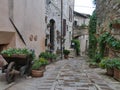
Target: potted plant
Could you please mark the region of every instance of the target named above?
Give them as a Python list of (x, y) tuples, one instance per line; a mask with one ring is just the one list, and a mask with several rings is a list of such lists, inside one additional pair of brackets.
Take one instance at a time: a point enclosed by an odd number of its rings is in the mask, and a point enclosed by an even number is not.
[(32, 66), (32, 76), (35, 77), (42, 77), (43, 75), (44, 70), (45, 72), (45, 65), (49, 64), (48, 63), (48, 61), (43, 58), (39, 58), (39, 60), (35, 60)]
[(107, 75), (112, 76), (114, 75), (114, 71), (115, 63), (116, 59), (114, 58), (112, 59), (110, 59), (106, 60), (105, 65), (106, 65)]
[(115, 60), (115, 64), (114, 71), (114, 78), (119, 81), (120, 81), (120, 59), (116, 59), (118, 60)]
[(114, 72), (115, 60), (117, 59), (113, 58), (103, 58), (99, 64), (99, 66), (103, 69), (107, 68), (106, 69), (107, 72), (105, 73), (110, 76), (113, 76)]
[(99, 66), (100, 68), (105, 69), (106, 67), (106, 60), (108, 60), (108, 58), (104, 57), (106, 58), (104, 58), (100, 61)]
[(4, 56), (2, 57), (19, 57), (17, 58), (21, 57), (19, 58), (24, 58), (29, 55), (32, 55), (33, 54), (32, 51), (29, 50), (25, 48), (8, 48), (10, 49), (4, 50), (0, 53)]
[(70, 54), (70, 51), (65, 49), (64, 51), (63, 49), (64, 58), (67, 59), (68, 59), (68, 55)]
[(50, 63), (54, 60), (56, 60), (57, 56), (58, 55), (48, 52), (44, 52), (40, 53), (39, 57), (41, 57), (47, 59), (49, 62)]

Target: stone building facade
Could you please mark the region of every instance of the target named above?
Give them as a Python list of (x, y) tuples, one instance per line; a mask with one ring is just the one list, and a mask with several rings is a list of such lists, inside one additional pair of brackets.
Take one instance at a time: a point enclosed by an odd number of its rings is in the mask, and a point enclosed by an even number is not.
[[(111, 29), (111, 23), (117, 20), (120, 20), (120, 1), (118, 0), (96, 0), (96, 5), (97, 19), (97, 34), (100, 35), (106, 31), (111, 33), (115, 38), (120, 40), (120, 28), (116, 28), (112, 27)], [(108, 48), (107, 54), (110, 55), (110, 53), (114, 53), (109, 49)]]
[[(74, 4), (74, 0), (46, 0), (46, 49), (47, 49), (55, 53), (58, 51), (61, 51), (61, 45), (62, 47), (62, 48), (69, 49), (70, 47), (71, 42), (72, 38), (73, 20), (73, 14)], [(61, 16), (62, 14), (62, 18)], [(62, 28), (61, 26), (62, 24)], [(62, 33), (61, 31), (62, 29)], [(62, 38), (62, 42), (61, 40)]]
[(88, 47), (89, 43), (88, 45), (89, 42), (89, 40), (88, 37), (89, 39), (88, 28), (89, 22), (90, 18), (89, 20), (90, 15), (79, 13), (74, 11), (74, 26), (73, 33), (73, 37), (79, 39), (80, 43), (80, 55), (82, 56), (86, 54), (87, 54)]
[[(45, 51), (45, 4), (44, 0), (10, 0), (0, 0), (0, 32), (6, 33), (2, 36), (4, 34), (0, 33), (0, 37), (2, 37), (2, 43), (0, 43), (2, 45), (6, 45), (8, 49), (8, 47), (14, 47), (21, 48), (25, 47), (30, 49), (34, 49), (36, 53), (37, 56), (38, 54), (39, 56), (40, 52)], [(9, 41), (8, 39), (9, 37)]]

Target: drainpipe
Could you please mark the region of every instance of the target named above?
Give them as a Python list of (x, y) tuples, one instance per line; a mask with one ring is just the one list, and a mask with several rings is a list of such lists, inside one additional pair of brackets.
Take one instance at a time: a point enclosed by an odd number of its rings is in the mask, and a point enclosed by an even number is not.
[(61, 0), (61, 59), (63, 59), (63, 47), (62, 43), (63, 33), (63, 0)]

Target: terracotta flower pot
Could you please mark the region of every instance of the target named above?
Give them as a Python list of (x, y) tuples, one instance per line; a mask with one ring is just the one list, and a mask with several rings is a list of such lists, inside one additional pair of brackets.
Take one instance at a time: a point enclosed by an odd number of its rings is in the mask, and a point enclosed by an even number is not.
[(68, 55), (64, 55), (64, 58), (67, 59), (70, 57)]
[(106, 74), (110, 76), (113, 76), (114, 74), (114, 69), (108, 68), (107, 69), (107, 73)]
[(119, 81), (120, 81), (120, 70), (116, 68), (114, 68), (114, 78)]
[(32, 76), (35, 77), (42, 77), (43, 75), (43, 70), (32, 70)]

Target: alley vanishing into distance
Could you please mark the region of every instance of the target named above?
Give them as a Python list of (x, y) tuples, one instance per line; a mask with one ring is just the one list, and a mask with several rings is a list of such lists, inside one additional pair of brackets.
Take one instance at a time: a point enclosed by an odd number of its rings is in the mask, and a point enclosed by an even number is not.
[[(79, 57), (75, 58), (71, 58), (68, 60), (61, 60), (51, 64), (46, 67), (46, 71), (44, 72), (44, 76), (40, 78), (28, 78), (26, 79), (23, 77), (16, 78), (16, 81), (11, 85), (7, 86), (7, 88), (5, 90), (120, 90), (119, 82), (110, 77), (108, 77), (105, 73), (106, 71), (99, 68), (89, 68), (88, 59), (89, 58), (83, 57)], [(3, 89), (0, 89), (0, 90), (4, 90)], [(0, 87), (2, 87), (1, 85)]]

